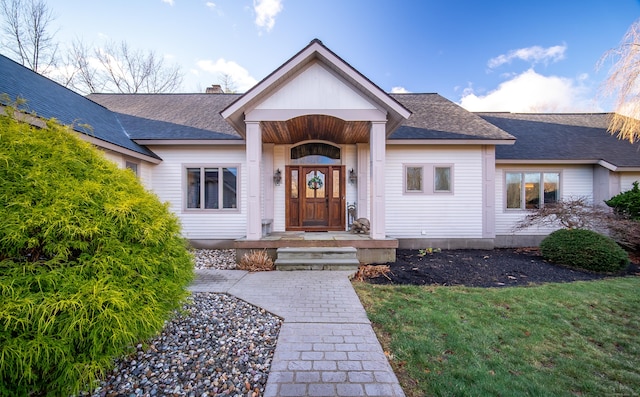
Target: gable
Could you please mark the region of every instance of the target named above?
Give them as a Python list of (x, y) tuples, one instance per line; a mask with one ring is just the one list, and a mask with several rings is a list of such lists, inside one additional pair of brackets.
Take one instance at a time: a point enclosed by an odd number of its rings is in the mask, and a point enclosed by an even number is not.
[[(221, 112), (222, 117), (229, 122), (241, 136), (245, 135), (246, 121), (284, 121), (300, 116), (316, 113), (339, 118), (346, 121), (379, 121), (386, 122), (386, 134), (388, 135), (410, 116), (411, 112), (327, 48), (315, 38), (311, 43)], [(305, 89), (311, 90), (314, 95), (305, 96)], [(294, 95), (288, 99), (286, 94)], [(314, 81), (315, 77), (321, 81)], [(328, 84), (323, 87), (322, 82)]]
[(317, 110), (340, 109), (377, 110), (376, 106), (350, 84), (332, 72), (328, 68), (316, 61), (309, 65), (296, 76), (289, 80), (256, 105), (254, 109), (300, 109)]

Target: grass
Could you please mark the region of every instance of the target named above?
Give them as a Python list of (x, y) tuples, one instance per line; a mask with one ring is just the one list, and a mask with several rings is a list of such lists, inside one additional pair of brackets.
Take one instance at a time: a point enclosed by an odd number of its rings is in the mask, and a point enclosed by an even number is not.
[(473, 396), (486, 395), (519, 396), (594, 396), (611, 395), (640, 396), (640, 276), (587, 282), (495, 289), (452, 287), (385, 286), (355, 283), (356, 290), (361, 299), (407, 396)]

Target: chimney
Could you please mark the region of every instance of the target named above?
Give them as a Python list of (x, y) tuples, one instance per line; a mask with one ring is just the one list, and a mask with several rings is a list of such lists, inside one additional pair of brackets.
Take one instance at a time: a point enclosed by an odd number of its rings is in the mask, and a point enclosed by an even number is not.
[(221, 85), (215, 84), (210, 87), (207, 87), (206, 90), (206, 94), (219, 94), (224, 93), (224, 92), (221, 87)]

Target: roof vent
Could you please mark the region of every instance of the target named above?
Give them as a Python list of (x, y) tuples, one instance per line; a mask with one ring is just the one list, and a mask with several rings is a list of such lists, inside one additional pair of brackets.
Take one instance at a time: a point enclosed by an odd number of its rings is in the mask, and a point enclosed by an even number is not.
[(207, 93), (205, 94), (219, 94), (224, 93), (224, 92), (221, 87), (221, 85), (215, 84), (210, 87), (207, 87), (205, 92)]

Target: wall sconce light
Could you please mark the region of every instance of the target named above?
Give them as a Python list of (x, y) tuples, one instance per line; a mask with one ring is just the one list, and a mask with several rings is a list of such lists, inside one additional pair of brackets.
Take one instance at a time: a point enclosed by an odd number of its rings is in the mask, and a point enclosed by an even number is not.
[(353, 168), (349, 171), (349, 182), (352, 184), (356, 184), (357, 180), (357, 175)]
[(278, 186), (281, 184), (282, 180), (282, 173), (280, 169), (278, 168), (275, 172), (273, 178), (273, 180), (275, 185)]

